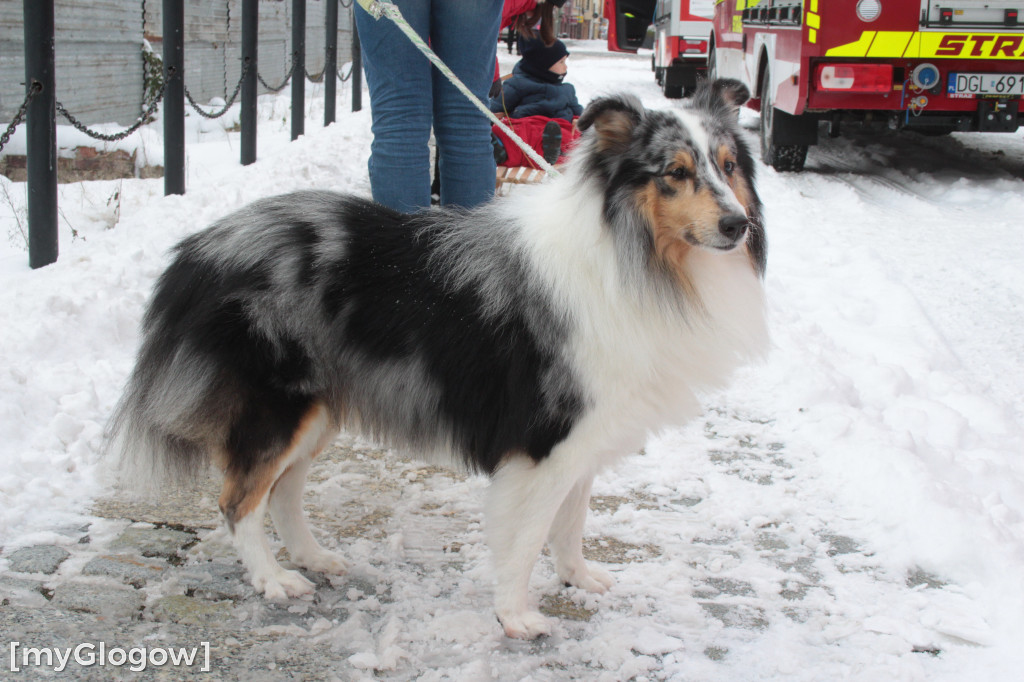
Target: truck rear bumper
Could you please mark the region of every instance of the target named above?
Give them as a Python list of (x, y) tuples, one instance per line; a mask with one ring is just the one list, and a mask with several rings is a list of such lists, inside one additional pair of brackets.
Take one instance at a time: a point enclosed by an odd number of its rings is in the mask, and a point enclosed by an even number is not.
[(915, 114), (908, 111), (878, 110), (834, 110), (815, 112), (808, 112), (803, 115), (829, 123), (831, 134), (836, 135), (841, 125), (849, 124), (914, 130), (926, 132), (1014, 132), (1023, 124), (1018, 101), (1001, 102), (997, 100), (978, 100), (973, 111), (923, 111)]
[(674, 60), (671, 65), (665, 68), (663, 76), (666, 85), (670, 87), (680, 87), (686, 89), (692, 89), (696, 88), (698, 81), (706, 77), (707, 69), (706, 58), (702, 61), (690, 61), (678, 59)]

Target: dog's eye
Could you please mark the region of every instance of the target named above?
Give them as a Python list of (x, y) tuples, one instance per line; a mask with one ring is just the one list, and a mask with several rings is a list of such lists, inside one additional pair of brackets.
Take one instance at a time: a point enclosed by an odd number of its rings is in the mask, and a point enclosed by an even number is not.
[(690, 177), (690, 173), (688, 169), (684, 167), (678, 167), (671, 170), (666, 174), (667, 176), (677, 180), (685, 180)]
[(731, 160), (727, 160), (723, 165), (723, 171), (728, 175), (732, 175), (736, 168), (736, 164)]

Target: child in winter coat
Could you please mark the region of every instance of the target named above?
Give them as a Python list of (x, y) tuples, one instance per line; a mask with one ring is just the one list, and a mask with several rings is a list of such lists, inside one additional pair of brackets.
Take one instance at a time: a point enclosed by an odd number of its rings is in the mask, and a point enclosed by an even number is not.
[[(520, 46), (521, 59), (514, 68), (512, 76), (504, 81), (500, 92), (490, 99), (489, 106), (492, 111), (505, 114), (510, 120), (506, 122), (525, 141), (543, 154), (546, 161), (553, 164), (572, 144), (578, 134), (573, 125), (573, 119), (582, 113), (583, 108), (577, 99), (574, 87), (563, 80), (567, 72), (566, 60), (570, 54), (562, 41), (557, 40), (549, 46), (537, 39), (523, 42)], [(492, 130), (492, 143), (495, 149), (495, 158), (499, 165), (535, 165), (496, 125)]]

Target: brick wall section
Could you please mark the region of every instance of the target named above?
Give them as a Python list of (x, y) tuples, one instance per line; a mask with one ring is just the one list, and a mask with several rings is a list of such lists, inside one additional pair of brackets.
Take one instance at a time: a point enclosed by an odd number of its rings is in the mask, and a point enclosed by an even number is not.
[[(74, 149), (74, 157), (58, 157), (58, 182), (63, 183), (91, 180), (107, 180), (123, 178), (132, 178), (136, 176), (136, 156), (121, 149), (103, 153), (91, 147), (80, 146)], [(16, 182), (24, 182), (27, 178), (27, 158), (22, 155), (7, 155), (0, 158), (0, 174)], [(163, 170), (162, 166), (147, 166), (139, 170), (139, 176), (143, 178), (163, 177)]]

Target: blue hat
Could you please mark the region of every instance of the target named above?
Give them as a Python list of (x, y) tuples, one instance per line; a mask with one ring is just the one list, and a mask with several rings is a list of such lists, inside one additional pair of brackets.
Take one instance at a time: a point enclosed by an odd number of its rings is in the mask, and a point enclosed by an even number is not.
[(564, 43), (556, 39), (552, 45), (546, 46), (541, 39), (522, 40), (519, 47), (524, 66), (532, 67), (531, 71), (544, 72), (564, 57), (570, 55)]

